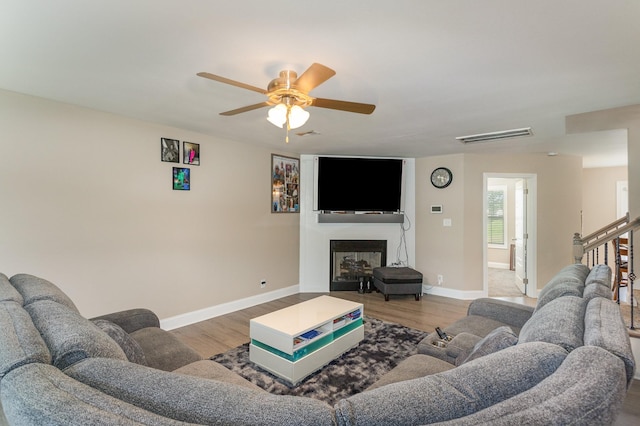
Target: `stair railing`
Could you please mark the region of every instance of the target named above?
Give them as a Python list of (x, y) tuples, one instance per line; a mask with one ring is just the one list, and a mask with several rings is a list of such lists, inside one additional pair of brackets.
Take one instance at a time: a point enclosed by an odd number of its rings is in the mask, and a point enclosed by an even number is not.
[[(634, 231), (640, 228), (640, 216), (631, 221), (629, 219), (629, 212), (625, 216), (598, 230), (582, 238), (579, 233), (575, 233), (573, 239), (573, 254), (575, 263), (581, 263), (586, 253), (588, 266), (591, 259), (591, 266), (600, 263), (600, 248), (604, 248), (604, 263), (608, 265), (608, 243), (613, 240), (619, 238), (623, 235), (628, 234), (629, 243), (628, 246), (628, 273), (627, 277), (631, 308), (630, 329), (634, 330), (634, 282), (636, 277), (634, 271), (634, 262), (633, 235)], [(615, 273), (615, 277), (620, 277), (620, 257), (619, 253), (615, 253), (616, 264)], [(621, 287), (617, 286), (617, 302), (620, 303), (619, 291)]]

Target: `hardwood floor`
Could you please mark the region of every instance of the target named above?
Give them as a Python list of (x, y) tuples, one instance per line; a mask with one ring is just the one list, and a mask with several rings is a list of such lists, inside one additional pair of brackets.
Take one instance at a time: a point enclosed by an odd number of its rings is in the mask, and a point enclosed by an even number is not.
[[(465, 316), (470, 301), (466, 301), (431, 295), (424, 295), (420, 301), (415, 301), (414, 296), (391, 296), (389, 301), (385, 302), (383, 297), (380, 293), (330, 292), (331, 296), (362, 303), (365, 315), (387, 321), (398, 323), (405, 326), (431, 332), (438, 326), (445, 326)], [(199, 352), (204, 359), (226, 351), (249, 341), (249, 319), (322, 295), (318, 293), (300, 293), (184, 327), (172, 331), (179, 339)], [(640, 381), (635, 380), (630, 388), (621, 413), (614, 425), (640, 425)], [(535, 306), (535, 299), (524, 297), (496, 298)]]
[[(361, 303), (364, 305), (364, 314), (382, 320), (398, 323), (408, 327), (430, 332), (434, 330), (436, 326), (445, 326), (466, 315), (467, 308), (470, 302), (438, 296), (425, 296), (419, 301), (415, 301), (413, 295), (391, 296), (389, 301), (385, 302), (383, 296), (377, 292), (360, 294), (356, 292), (341, 291), (343, 292), (330, 292), (331, 296)], [(208, 358), (249, 341), (249, 319), (322, 295), (318, 293), (300, 293), (246, 309), (173, 330), (174, 334), (184, 342), (199, 352), (201, 356)]]

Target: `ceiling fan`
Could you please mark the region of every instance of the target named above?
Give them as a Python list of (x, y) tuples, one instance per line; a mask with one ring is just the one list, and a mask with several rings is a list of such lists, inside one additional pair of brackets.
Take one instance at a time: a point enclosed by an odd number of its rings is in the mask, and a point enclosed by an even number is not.
[[(287, 131), (300, 127), (309, 119), (309, 113), (303, 109), (311, 106), (364, 114), (371, 114), (375, 109), (375, 105), (330, 99), (311, 97), (309, 92), (336, 74), (334, 70), (314, 62), (299, 78), (296, 72), (291, 70), (284, 70), (279, 73), (279, 77), (272, 80), (265, 89), (260, 88), (206, 72), (199, 72), (198, 76), (260, 93), (267, 96), (267, 100), (263, 102), (220, 113), (220, 115), (230, 116), (269, 106), (274, 106), (269, 110), (267, 120), (273, 124), (281, 128), (286, 124)], [(288, 133), (286, 139), (288, 143)]]

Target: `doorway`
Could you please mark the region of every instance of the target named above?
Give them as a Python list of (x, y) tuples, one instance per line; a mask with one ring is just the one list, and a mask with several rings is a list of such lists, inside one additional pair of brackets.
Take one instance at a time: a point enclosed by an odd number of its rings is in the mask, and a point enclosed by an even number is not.
[(485, 230), (483, 242), (484, 274), (484, 292), (490, 297), (537, 297), (537, 288), (535, 276), (536, 266), (535, 250), (536, 202), (537, 191), (535, 174), (525, 174), (484, 173), (484, 204), (483, 225)]

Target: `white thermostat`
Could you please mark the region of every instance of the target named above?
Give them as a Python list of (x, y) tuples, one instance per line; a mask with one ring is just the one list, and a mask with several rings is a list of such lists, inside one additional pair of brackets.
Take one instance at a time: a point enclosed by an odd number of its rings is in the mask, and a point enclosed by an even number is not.
[(443, 212), (443, 208), (442, 205), (431, 205), (431, 213), (434, 214), (440, 214)]

